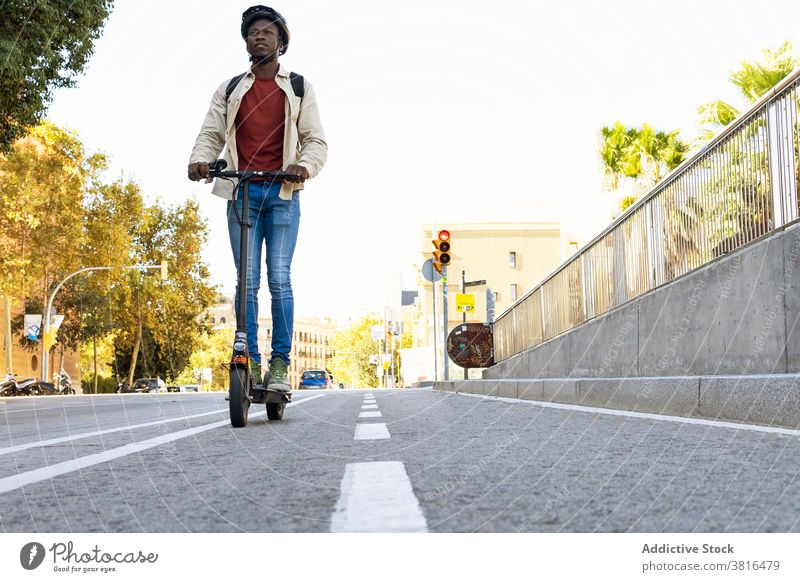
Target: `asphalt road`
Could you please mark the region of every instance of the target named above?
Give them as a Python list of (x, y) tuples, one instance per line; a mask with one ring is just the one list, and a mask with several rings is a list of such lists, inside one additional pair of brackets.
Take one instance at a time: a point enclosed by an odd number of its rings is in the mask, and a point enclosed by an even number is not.
[(317, 532), (340, 531), (526, 532), (719, 532), (800, 531), (800, 461), (797, 432), (765, 432), (756, 427), (729, 427), (587, 411), (421, 390), (297, 392), (282, 421), (266, 421), (263, 406), (253, 406), (247, 428), (231, 429), (222, 393), (0, 398), (0, 530), (7, 532)]

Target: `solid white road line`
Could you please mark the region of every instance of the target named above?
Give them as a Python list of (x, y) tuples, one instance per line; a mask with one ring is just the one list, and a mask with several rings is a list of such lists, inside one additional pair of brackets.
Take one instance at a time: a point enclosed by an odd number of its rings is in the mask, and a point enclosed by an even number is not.
[(16, 405), (19, 404), (15, 402), (13, 407), (3, 412), (4, 416), (9, 414), (29, 412), (33, 412), (40, 413), (50, 411), (56, 411), (60, 412), (84, 409), (89, 409), (93, 410), (97, 408), (113, 406), (120, 407), (119, 401), (115, 402), (93, 403), (86, 400), (67, 400), (70, 399), (77, 399), (77, 396), (46, 396), (38, 397), (24, 396), (15, 398), (20, 399), (24, 398), (25, 402), (21, 404), (27, 405), (32, 399), (46, 399), (49, 404), (57, 399), (63, 404), (56, 406), (37, 406), (21, 408)]
[[(220, 427), (230, 425), (230, 420), (224, 420), (168, 434), (78, 458), (0, 479), (0, 493), (11, 491), (33, 484), (129, 455), (208, 431)], [(290, 403), (286, 408), (324, 396), (320, 394)], [(249, 414), (249, 419), (257, 418), (266, 414), (266, 410)]]
[(379, 411), (364, 411), (359, 414), (359, 418), (373, 418), (382, 417), (382, 413)]
[(341, 484), (341, 490), (336, 509), (331, 518), (331, 532), (338, 533), (373, 532), (390, 532), (395, 533), (408, 532), (427, 533), (427, 524), (402, 462), (395, 461), (389, 462), (348, 463)]
[(389, 439), (390, 435), (385, 423), (369, 423), (365, 424), (357, 424), (354, 436), (354, 440), (370, 440)]
[(739, 423), (695, 418), (662, 415), (654, 413), (646, 413), (594, 407), (537, 401), (515, 399), (463, 393), (457, 395), (496, 400), (512, 403), (527, 403), (535, 406), (588, 413), (630, 417), (713, 427), (788, 435), (793, 436), (800, 436), (800, 430)]
[(164, 424), (201, 417), (227, 412), (227, 409), (220, 409), (220, 410), (192, 415), (166, 419), (162, 420), (101, 430), (97, 431), (81, 433), (39, 441), (22, 444), (4, 448), (0, 448), (0, 456), (18, 452), (23, 450), (67, 442), (102, 435)]
[(362, 410), (377, 409), (378, 409), (378, 405), (376, 404), (365, 404), (367, 405), (362, 405)]

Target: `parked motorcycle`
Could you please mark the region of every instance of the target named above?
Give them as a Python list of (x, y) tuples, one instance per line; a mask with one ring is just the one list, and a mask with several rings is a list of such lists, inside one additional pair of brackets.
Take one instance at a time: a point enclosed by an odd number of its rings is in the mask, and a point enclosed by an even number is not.
[(17, 383), (15, 378), (17, 374), (7, 374), (5, 378), (0, 383), (0, 397), (14, 396), (17, 395)]
[(17, 382), (16, 385), (16, 395), (23, 396), (28, 396), (32, 395), (39, 394), (39, 379), (35, 378), (27, 378)]

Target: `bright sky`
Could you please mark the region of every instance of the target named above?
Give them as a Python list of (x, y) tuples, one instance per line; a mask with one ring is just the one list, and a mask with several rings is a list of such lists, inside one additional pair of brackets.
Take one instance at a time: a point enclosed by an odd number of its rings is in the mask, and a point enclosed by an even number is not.
[[(413, 289), (421, 224), (463, 221), (518, 221), (561, 220), (567, 229), (583, 231), (583, 244), (609, 222), (609, 202), (603, 192), (597, 151), (600, 127), (618, 120), (630, 125), (646, 121), (658, 129), (692, 129), (698, 104), (714, 98), (737, 98), (726, 77), (741, 62), (790, 38), (800, 52), (800, 4), (795, 0), (761, 2), (608, 0), (601, 2), (556, 2), (407, 0), (398, 4), (345, 0), (334, 2), (295, 0), (273, 6), (287, 18), (293, 41), (281, 64), (304, 75), (316, 90), (330, 152), (326, 168), (302, 193), (300, 237), (292, 268), (297, 314), (345, 316), (383, 307), (385, 271), (402, 271), (406, 288)], [(236, 282), (225, 223), (225, 202), (210, 194), (210, 186), (188, 182), (186, 171), (189, 155), (213, 91), (220, 82), (247, 69), (247, 55), (239, 31), (241, 12), (251, 4), (242, 2), (117, 0), (91, 62), (76, 89), (58, 91), (47, 116), (56, 123), (77, 130), (88, 147), (111, 155), (113, 178), (122, 173), (139, 181), (147, 197), (175, 203), (194, 195), (209, 219), (210, 241), (205, 255), (216, 282), (230, 293)]]

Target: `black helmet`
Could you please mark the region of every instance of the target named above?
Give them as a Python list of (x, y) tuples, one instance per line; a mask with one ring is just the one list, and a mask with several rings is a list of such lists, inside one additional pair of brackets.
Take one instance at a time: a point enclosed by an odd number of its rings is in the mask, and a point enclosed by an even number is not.
[(281, 36), (281, 43), (282, 47), (279, 54), (283, 55), (286, 51), (288, 47), (290, 39), (290, 33), (285, 19), (282, 15), (272, 8), (261, 5), (257, 5), (249, 8), (242, 14), (241, 31), (242, 38), (246, 39), (248, 30), (252, 22), (258, 19), (267, 19), (274, 23), (279, 29)]

